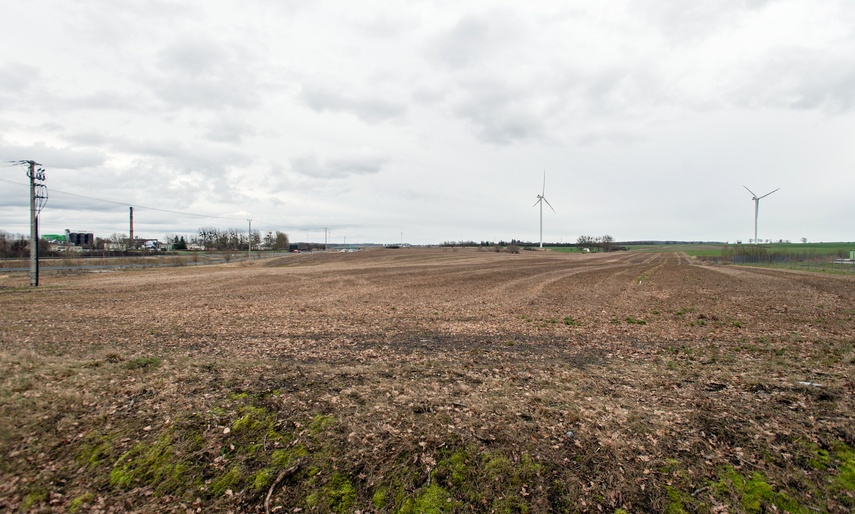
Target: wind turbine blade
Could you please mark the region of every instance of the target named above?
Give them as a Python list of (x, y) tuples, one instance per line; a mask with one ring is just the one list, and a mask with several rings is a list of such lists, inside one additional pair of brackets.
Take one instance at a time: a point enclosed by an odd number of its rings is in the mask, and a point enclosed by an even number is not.
[(749, 191), (752, 195), (752, 196), (756, 198), (757, 196), (756, 194), (745, 186), (743, 185), (744, 188)]
[(554, 209), (545, 197), (542, 197), (542, 199), (553, 211), (553, 212), (557, 214)]
[(781, 188), (779, 188), (766, 194), (758, 198), (758, 200), (766, 197), (779, 190)]
[(545, 171), (544, 169), (543, 180), (543, 185), (542, 192), (542, 196), (545, 195)]
[(533, 206), (533, 207), (539, 205), (537, 204), (541, 202), (542, 197), (539, 197), (539, 198), (535, 203)]

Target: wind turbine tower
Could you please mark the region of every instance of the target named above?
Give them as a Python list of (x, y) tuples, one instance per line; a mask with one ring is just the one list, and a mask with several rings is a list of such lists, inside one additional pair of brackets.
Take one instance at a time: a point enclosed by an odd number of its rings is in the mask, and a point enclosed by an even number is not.
[(545, 170), (544, 172), (542, 193), (539, 195), (537, 195), (537, 200), (533, 206), (540, 204), (540, 248), (544, 247), (543, 246), (543, 203), (545, 202), (553, 211), (555, 213), (554, 209), (545, 197)]
[(764, 195), (759, 197), (749, 189), (743, 185), (744, 188), (749, 191), (752, 195), (752, 199), (755, 203), (754, 233), (754, 243), (758, 245), (758, 232), (757, 228), (758, 224), (759, 204), (760, 200), (766, 197), (779, 190), (781, 188), (778, 188)]

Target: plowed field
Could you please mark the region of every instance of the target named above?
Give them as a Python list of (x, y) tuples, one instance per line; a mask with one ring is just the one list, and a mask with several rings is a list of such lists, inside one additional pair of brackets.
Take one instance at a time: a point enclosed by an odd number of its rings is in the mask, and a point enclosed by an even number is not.
[(852, 512), (855, 503), (855, 277), (700, 264), (683, 255), (631, 253), (571, 255), (548, 252), (497, 253), (463, 249), (390, 249), (341, 254), (304, 254), (263, 262), (195, 268), (80, 274), (43, 273), (40, 288), (27, 288), (25, 275), (0, 276), (0, 511), (67, 512), (619, 512)]

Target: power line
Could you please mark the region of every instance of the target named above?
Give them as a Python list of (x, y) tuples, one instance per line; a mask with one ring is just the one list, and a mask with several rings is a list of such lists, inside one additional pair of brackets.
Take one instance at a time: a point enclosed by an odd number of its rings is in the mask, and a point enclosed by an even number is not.
[[(187, 212), (170, 210), (134, 204), (133, 207), (138, 208), (162, 212), (203, 218), (218, 219), (241, 221), (245, 221), (247, 218), (241, 218), (218, 216), (191, 213)], [(131, 204), (128, 202), (121, 202), (94, 197), (52, 189), (52, 193), (58, 193), (82, 198), (97, 201), (118, 205), (125, 207)], [(0, 178), (0, 181), (6, 182), (27, 187), (25, 184), (5, 179)]]
[[(171, 210), (139, 205), (134, 204), (134, 208), (148, 210), (193, 217), (209, 219), (217, 219), (235, 221), (245, 221), (247, 218), (242, 218), (218, 216)], [(122, 202), (100, 198), (74, 193), (52, 189), (52, 193), (57, 193), (107, 203), (118, 205), (125, 207), (131, 205), (130, 202)], [(279, 223), (269, 222), (265, 220), (256, 220), (258, 225), (270, 227), (277, 229), (284, 226)], [(19, 166), (26, 169), (21, 162), (15, 161), (8, 161), (6, 162), (0, 162), (0, 165)], [(22, 186), (23, 187), (29, 187), (25, 184), (7, 179), (0, 178), (0, 181)]]

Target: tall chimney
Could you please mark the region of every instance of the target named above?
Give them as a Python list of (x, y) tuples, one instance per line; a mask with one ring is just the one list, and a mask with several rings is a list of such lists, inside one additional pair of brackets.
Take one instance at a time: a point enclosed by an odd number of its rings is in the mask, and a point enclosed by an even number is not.
[(133, 210), (133, 206), (129, 207), (130, 211), (130, 230), (129, 228), (130, 234), (129, 241), (130, 249), (134, 249), (134, 225)]

